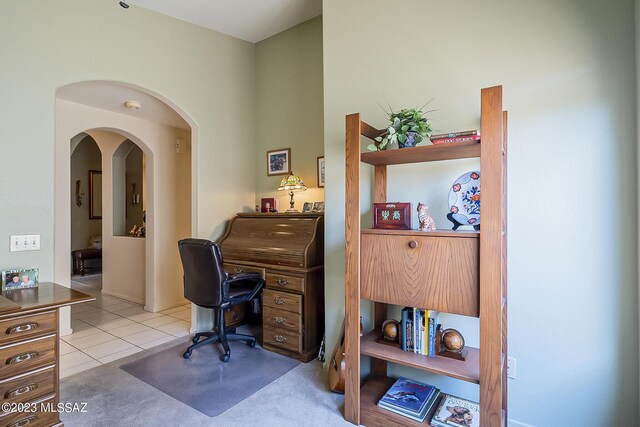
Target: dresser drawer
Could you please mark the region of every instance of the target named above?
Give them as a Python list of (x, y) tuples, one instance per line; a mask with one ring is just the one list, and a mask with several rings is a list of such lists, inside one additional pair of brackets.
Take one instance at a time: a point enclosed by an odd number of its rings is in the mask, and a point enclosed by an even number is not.
[(53, 335), (32, 339), (27, 341), (14, 344), (10, 344), (0, 347), (0, 378), (5, 378), (12, 377), (49, 364), (54, 364), (56, 359), (55, 351), (57, 335)]
[(18, 341), (55, 332), (57, 329), (57, 321), (56, 310), (38, 314), (18, 317), (0, 321), (0, 345)]
[(59, 423), (59, 417), (57, 412), (44, 412), (48, 409), (55, 409), (56, 405), (54, 395), (46, 399), (35, 400), (33, 406), (36, 410), (32, 412), (23, 412), (21, 413), (15, 412), (0, 416), (0, 427), (39, 427), (52, 426)]
[(280, 328), (290, 330), (298, 333), (302, 333), (302, 326), (301, 315), (287, 311), (274, 308), (267, 306), (263, 306), (263, 323), (264, 327), (275, 328)]
[(264, 268), (248, 266), (239, 264), (228, 263), (224, 263), (223, 268), (228, 274), (233, 275), (241, 273), (256, 272), (260, 273), (262, 278), (266, 277), (265, 276), (265, 270)]
[(269, 288), (295, 292), (304, 293), (304, 286), (305, 282), (304, 277), (298, 277), (282, 274), (275, 272), (266, 272), (266, 287)]
[(418, 235), (414, 233), (389, 235), (361, 233), (361, 298), (375, 301), (403, 306), (417, 307), (470, 316), (479, 317), (479, 239), (475, 237), (460, 237)]
[(48, 368), (40, 370), (34, 373), (11, 378), (6, 380), (0, 381), (0, 403), (7, 403), (22, 402), (53, 394), (56, 392), (55, 381), (56, 375), (54, 366)]
[(268, 346), (268, 345), (300, 353), (302, 350), (302, 335), (296, 332), (290, 331), (285, 329), (268, 327), (267, 325), (263, 325), (263, 345)]
[(296, 313), (302, 313), (302, 296), (300, 295), (266, 289), (263, 292), (263, 305), (281, 310), (290, 311)]

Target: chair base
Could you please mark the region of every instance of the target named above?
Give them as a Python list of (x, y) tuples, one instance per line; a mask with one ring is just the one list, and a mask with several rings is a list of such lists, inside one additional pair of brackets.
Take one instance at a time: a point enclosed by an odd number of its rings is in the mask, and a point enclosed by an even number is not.
[[(186, 360), (191, 356), (193, 350), (198, 347), (208, 344), (215, 343), (221, 343), (225, 352), (221, 357), (222, 362), (229, 362), (231, 352), (227, 341), (247, 341), (247, 345), (254, 348), (256, 344), (256, 338), (250, 335), (231, 333), (226, 333), (221, 335), (217, 332), (212, 331), (208, 332), (197, 333), (192, 340), (193, 344), (187, 348), (183, 355)], [(208, 337), (201, 341), (199, 340), (203, 337)]]

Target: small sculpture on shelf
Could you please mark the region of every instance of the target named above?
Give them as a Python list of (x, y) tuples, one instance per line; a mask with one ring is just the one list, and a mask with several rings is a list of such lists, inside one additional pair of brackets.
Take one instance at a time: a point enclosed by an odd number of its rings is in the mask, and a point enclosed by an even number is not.
[(438, 325), (436, 331), (435, 348), (436, 346), (436, 355), (455, 359), (463, 361), (466, 359), (468, 352), (465, 348), (465, 339), (459, 331), (450, 328), (442, 331), (442, 325)]
[(425, 204), (419, 202), (417, 208), (419, 222), (419, 226), (418, 231), (436, 231), (436, 225), (433, 219), (428, 213), (429, 206)]
[(395, 320), (391, 319), (385, 321), (382, 325), (382, 329), (383, 335), (385, 340), (395, 343), (399, 343), (399, 322)]

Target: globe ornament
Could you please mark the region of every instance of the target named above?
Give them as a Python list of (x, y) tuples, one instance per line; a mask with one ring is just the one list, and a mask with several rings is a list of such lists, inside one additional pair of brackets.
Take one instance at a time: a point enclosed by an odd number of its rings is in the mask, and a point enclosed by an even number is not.
[(396, 320), (390, 319), (392, 320), (387, 320), (383, 323), (382, 328), (383, 335), (385, 340), (393, 342), (398, 342), (399, 334), (399, 324)]
[(454, 329), (447, 329), (443, 331), (441, 329), (441, 325), (438, 324), (436, 334), (436, 355), (455, 359), (463, 361), (466, 359), (468, 352), (465, 348), (465, 342), (464, 338), (460, 332)]
[(460, 353), (464, 349), (465, 343), (464, 339), (460, 332), (454, 329), (447, 329), (443, 331), (442, 342), (444, 348), (449, 351)]

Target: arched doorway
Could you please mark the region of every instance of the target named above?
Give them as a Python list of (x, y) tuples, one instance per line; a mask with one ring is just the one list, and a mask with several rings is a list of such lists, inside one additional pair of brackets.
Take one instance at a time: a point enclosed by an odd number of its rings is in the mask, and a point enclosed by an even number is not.
[[(76, 93), (91, 88), (92, 98), (96, 98), (96, 87), (108, 89), (111, 97), (114, 88), (128, 88), (127, 96), (140, 95), (153, 96), (147, 91), (111, 82), (88, 82), (66, 86), (59, 90), (56, 105), (56, 187), (63, 189), (58, 183), (68, 183), (67, 188), (71, 188), (69, 169), (70, 140), (83, 133), (91, 136), (101, 146), (101, 141), (109, 141), (112, 146), (108, 153), (103, 148), (103, 172), (113, 168), (113, 154), (124, 141), (131, 141), (141, 148), (145, 155), (146, 196), (145, 201), (147, 235), (144, 240), (145, 262), (138, 267), (144, 270), (144, 297), (136, 301), (144, 302), (146, 311), (157, 312), (179, 306), (185, 302), (182, 296), (181, 273), (176, 246), (177, 239), (195, 234), (194, 184), (197, 130), (190, 120), (158, 99), (154, 98), (165, 110), (169, 109), (182, 120), (183, 125), (177, 127), (122, 113), (77, 102), (85, 99)], [(71, 269), (68, 259), (71, 247), (69, 236), (69, 202), (71, 195), (70, 191), (66, 196), (66, 203), (59, 202), (65, 195), (56, 193), (56, 259), (55, 281), (68, 285)], [(114, 257), (105, 252), (103, 259), (103, 292), (115, 295), (118, 291), (115, 285), (120, 281), (108, 279), (109, 264)], [(108, 221), (103, 217), (103, 246), (110, 235), (115, 243), (122, 240), (113, 234), (113, 214)], [(103, 191), (104, 195), (112, 193), (113, 182), (103, 176)], [(103, 208), (104, 216), (112, 209), (112, 205)], [(65, 316), (63, 312), (61, 316), (64, 331)], [(144, 98), (143, 106), (152, 100)], [(177, 151), (176, 144), (179, 140), (181, 148)], [(124, 252), (117, 250), (113, 253), (119, 254)]]

